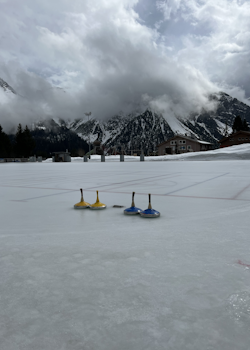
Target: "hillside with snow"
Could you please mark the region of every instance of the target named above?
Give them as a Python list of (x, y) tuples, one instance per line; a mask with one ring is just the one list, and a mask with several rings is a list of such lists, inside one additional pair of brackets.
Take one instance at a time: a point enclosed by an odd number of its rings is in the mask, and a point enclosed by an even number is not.
[[(250, 107), (244, 103), (223, 92), (211, 94), (210, 98), (216, 106), (214, 111), (206, 111), (204, 108), (200, 114), (191, 113), (190, 115), (172, 117), (165, 116), (165, 118), (160, 114), (154, 112), (153, 110), (147, 109), (142, 113), (135, 113), (127, 115), (121, 115), (111, 116), (108, 120), (96, 119), (72, 119), (72, 117), (65, 120), (58, 116), (48, 117), (47, 120), (39, 121), (30, 125), (34, 135), (36, 130), (43, 130), (46, 138), (51, 132), (59, 134), (73, 133), (87, 143), (92, 144), (99, 134), (102, 143), (106, 150), (113, 152), (123, 150), (127, 153), (143, 149), (146, 154), (151, 154), (156, 151), (158, 144), (172, 137), (176, 134), (191, 136), (204, 141), (211, 142), (215, 148), (219, 146), (219, 141), (226, 132), (231, 133), (234, 120), (238, 114), (250, 124)], [(0, 78), (0, 88), (2, 95), (15, 96), (16, 92), (9, 84)]]
[(214, 100), (216, 104), (216, 109), (209, 113), (204, 110), (200, 115), (190, 115), (184, 118), (177, 118), (172, 117), (167, 120), (160, 115), (152, 111), (148, 110), (141, 114), (125, 116), (115, 116), (106, 121), (96, 120), (78, 120), (68, 125), (68, 127), (75, 132), (87, 142), (93, 142), (99, 133), (103, 144), (108, 148), (115, 147), (119, 149), (123, 148), (127, 151), (136, 150), (143, 148), (146, 153), (152, 153), (158, 144), (172, 137), (176, 134), (189, 135), (201, 140), (211, 142), (216, 147), (218, 147), (218, 143), (225, 133), (226, 129), (228, 133), (232, 133), (232, 126), (235, 118), (238, 114), (250, 124), (250, 107), (242, 102), (222, 92), (212, 95), (210, 98)]

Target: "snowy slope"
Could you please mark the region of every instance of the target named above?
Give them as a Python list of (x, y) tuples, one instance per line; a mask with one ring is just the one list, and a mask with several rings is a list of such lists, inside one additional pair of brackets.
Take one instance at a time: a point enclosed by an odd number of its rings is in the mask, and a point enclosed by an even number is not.
[(126, 151), (133, 150), (139, 150), (143, 147), (146, 152), (153, 152), (156, 146), (167, 138), (172, 137), (174, 134), (169, 125), (163, 117), (156, 114), (151, 111), (147, 110), (143, 113), (138, 115), (130, 115), (123, 117), (119, 116), (115, 116), (106, 121), (100, 121), (94, 120), (78, 122), (72, 125), (71, 130), (73, 130), (87, 142), (90, 136), (91, 142), (97, 138), (99, 132), (101, 135), (102, 142), (107, 148), (114, 147), (118, 149), (124, 148)]
[(16, 94), (15, 90), (6, 82), (1, 78), (0, 79), (0, 88), (1, 88), (7, 93), (11, 93)]
[(156, 157), (148, 157), (147, 161), (148, 160), (175, 160), (200, 161), (235, 160), (250, 160), (250, 144), (243, 144), (229, 147), (221, 148), (214, 150), (202, 152), (197, 152), (185, 153), (178, 155), (171, 155)]

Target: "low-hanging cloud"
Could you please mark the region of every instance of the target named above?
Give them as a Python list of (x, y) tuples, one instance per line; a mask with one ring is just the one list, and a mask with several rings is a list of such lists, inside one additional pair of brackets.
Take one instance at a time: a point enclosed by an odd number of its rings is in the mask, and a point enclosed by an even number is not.
[[(18, 122), (26, 123), (51, 116), (66, 119), (83, 118), (85, 112), (91, 111), (95, 118), (106, 118), (121, 112), (126, 113), (141, 111), (148, 107), (168, 117), (175, 116), (187, 117), (190, 112), (199, 112), (202, 107), (213, 108), (208, 99), (209, 94), (225, 87), (234, 88), (235, 93), (244, 97), (244, 87), (236, 84), (230, 71), (230, 79), (226, 80), (226, 74), (221, 74), (220, 64), (213, 58), (214, 70), (209, 56), (216, 50), (213, 46), (217, 39), (217, 50), (230, 53), (235, 50), (242, 56), (242, 49), (238, 51), (239, 41), (229, 47), (230, 37), (223, 43), (218, 44), (220, 37), (225, 38), (225, 34), (218, 24), (207, 18), (208, 9), (205, 4), (194, 0), (185, 3), (180, 0), (168, 2), (159, 1), (154, 10), (162, 15), (161, 25), (149, 26), (140, 17), (139, 2), (135, 0), (99, 0), (93, 1), (41, 0), (37, 1), (25, 0), (22, 4), (17, 0), (2, 1), (0, 3), (0, 29), (3, 34), (1, 41), (0, 68), (0, 76), (5, 80), (17, 91), (17, 95), (6, 94), (0, 90), (1, 116), (1, 124), (10, 127)], [(168, 40), (170, 33), (165, 33), (161, 26), (172, 21), (190, 24), (190, 32), (177, 36), (182, 45), (170, 48)], [(208, 29), (201, 40), (192, 31), (193, 26), (198, 26), (205, 22)], [(224, 54), (224, 65), (228, 62), (230, 68), (233, 63)], [(247, 5), (244, 9), (237, 5), (238, 12), (247, 10)], [(218, 6), (231, 1), (219, 0)], [(247, 39), (245, 35), (246, 43), (241, 45), (247, 50)]]

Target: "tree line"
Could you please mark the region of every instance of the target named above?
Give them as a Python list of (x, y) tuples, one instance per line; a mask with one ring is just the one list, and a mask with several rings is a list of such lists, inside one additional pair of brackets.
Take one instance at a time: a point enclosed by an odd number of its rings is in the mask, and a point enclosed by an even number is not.
[(17, 128), (16, 134), (14, 136), (10, 136), (6, 134), (3, 130), (2, 126), (0, 125), (0, 158), (15, 157), (23, 157), (28, 158), (32, 153), (35, 147), (35, 141), (31, 134), (30, 130), (27, 126), (23, 129), (22, 125), (20, 123)]
[(32, 155), (41, 156), (45, 158), (51, 157), (53, 152), (69, 150), (72, 156), (82, 156), (88, 151), (89, 145), (75, 133), (63, 127), (60, 127), (56, 130), (44, 131), (46, 130), (37, 129), (30, 131), (28, 127), (23, 128), (21, 124), (19, 124), (15, 134), (7, 135), (3, 130), (2, 126), (0, 124), (0, 158), (18, 158), (22, 157), (27, 158)]

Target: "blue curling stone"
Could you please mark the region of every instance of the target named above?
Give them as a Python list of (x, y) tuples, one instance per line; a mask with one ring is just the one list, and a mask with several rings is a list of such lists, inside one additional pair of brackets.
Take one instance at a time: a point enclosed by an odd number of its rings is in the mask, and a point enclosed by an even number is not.
[(134, 215), (139, 214), (143, 211), (139, 208), (135, 207), (131, 207), (124, 210), (124, 212), (125, 215)]
[(156, 218), (160, 216), (160, 212), (157, 211), (153, 209), (147, 209), (141, 212), (140, 213), (141, 216), (147, 218)]

